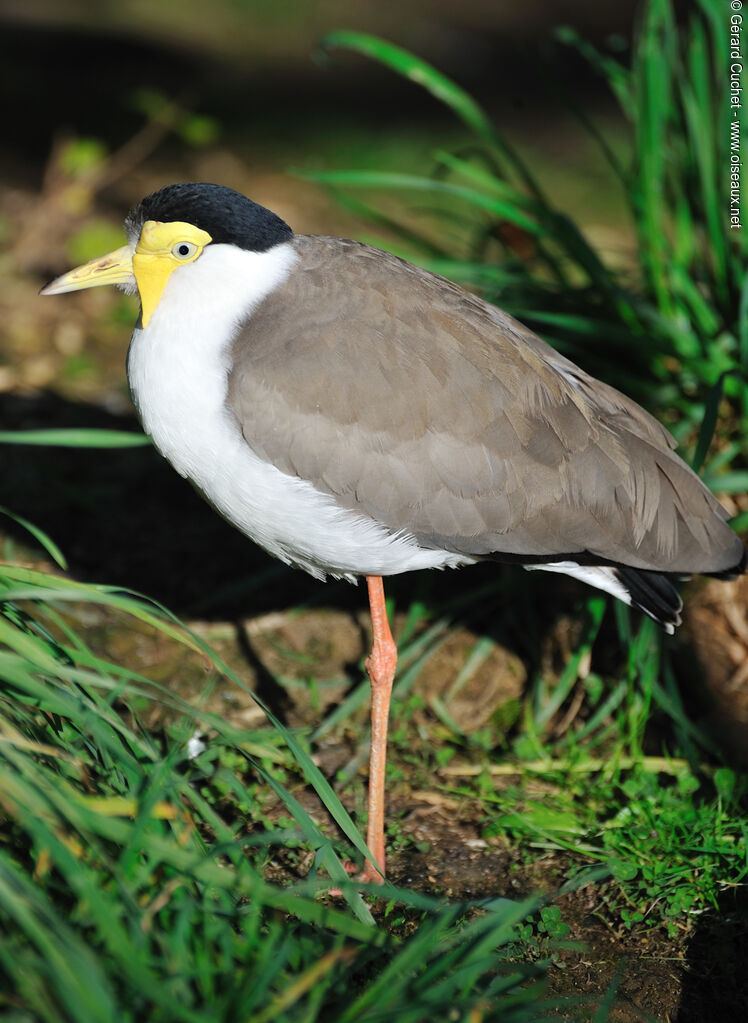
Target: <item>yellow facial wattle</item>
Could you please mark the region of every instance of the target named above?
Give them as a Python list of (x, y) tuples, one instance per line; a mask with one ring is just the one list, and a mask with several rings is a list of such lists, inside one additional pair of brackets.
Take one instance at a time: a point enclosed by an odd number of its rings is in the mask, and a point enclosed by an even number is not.
[(161, 298), (165, 286), (171, 273), (181, 265), (193, 262), (199, 257), (204, 248), (211, 240), (211, 235), (193, 225), (182, 222), (162, 223), (148, 220), (144, 225), (132, 259), (132, 271), (136, 280), (141, 300), (143, 328), (147, 325)]

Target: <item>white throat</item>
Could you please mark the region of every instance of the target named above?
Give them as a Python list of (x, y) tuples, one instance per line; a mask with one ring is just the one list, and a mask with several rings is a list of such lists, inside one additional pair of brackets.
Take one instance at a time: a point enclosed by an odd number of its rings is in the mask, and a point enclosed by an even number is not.
[(163, 451), (159, 429), (163, 405), (173, 404), (214, 410), (224, 404), (230, 357), (230, 344), (240, 323), (251, 315), (252, 310), (285, 279), (297, 258), (291, 243), (284, 243), (264, 253), (251, 252), (228, 245), (209, 245), (196, 262), (180, 267), (169, 276), (160, 300), (146, 328), (135, 330), (128, 355), (128, 377), (133, 397), (144, 426), (167, 458), (175, 464), (172, 451)]

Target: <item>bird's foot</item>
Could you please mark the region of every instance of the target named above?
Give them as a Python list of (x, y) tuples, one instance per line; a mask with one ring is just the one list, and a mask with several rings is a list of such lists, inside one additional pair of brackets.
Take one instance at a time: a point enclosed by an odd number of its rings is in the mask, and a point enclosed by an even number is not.
[[(343, 863), (344, 870), (352, 877), (352, 880), (362, 884), (376, 884), (380, 885), (384, 884), (385, 879), (376, 867), (368, 860), (366, 860), (363, 869), (356, 874), (357, 868), (356, 864), (352, 861), (345, 860)], [(329, 896), (338, 897), (342, 896), (342, 890), (338, 888), (333, 888), (328, 891)]]

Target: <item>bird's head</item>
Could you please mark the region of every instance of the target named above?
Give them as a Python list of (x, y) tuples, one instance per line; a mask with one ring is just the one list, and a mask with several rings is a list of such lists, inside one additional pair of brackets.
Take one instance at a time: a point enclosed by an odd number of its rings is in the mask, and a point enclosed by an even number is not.
[(53, 295), (113, 283), (129, 293), (139, 292), (142, 309), (142, 326), (146, 326), (158, 303), (170, 275), (182, 266), (198, 261), (207, 246), (225, 244), (255, 252), (263, 252), (291, 238), (293, 232), (281, 218), (237, 192), (224, 186), (202, 183), (182, 183), (169, 185), (146, 197), (128, 214), (124, 225), (129, 242), (121, 248), (86, 263), (53, 280), (40, 291), (41, 295)]

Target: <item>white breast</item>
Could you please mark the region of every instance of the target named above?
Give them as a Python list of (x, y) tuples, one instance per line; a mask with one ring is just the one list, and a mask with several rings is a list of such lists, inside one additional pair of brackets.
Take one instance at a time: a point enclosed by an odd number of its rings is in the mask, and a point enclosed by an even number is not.
[(298, 258), (292, 243), (284, 243), (264, 253), (253, 253), (225, 245), (210, 245), (195, 263), (180, 267), (171, 274), (161, 299), (146, 328), (134, 331), (128, 356), (128, 375), (133, 398), (145, 429), (156, 446), (180, 474), (190, 479), (226, 519), (274, 556), (324, 579), (325, 574), (351, 579), (361, 574), (386, 575), (422, 568), (457, 566), (474, 560), (447, 552), (422, 549), (410, 534), (391, 534), (384, 526), (342, 507), (307, 481), (286, 475), (254, 454), (226, 406), (231, 340), (239, 324), (292, 271)]

